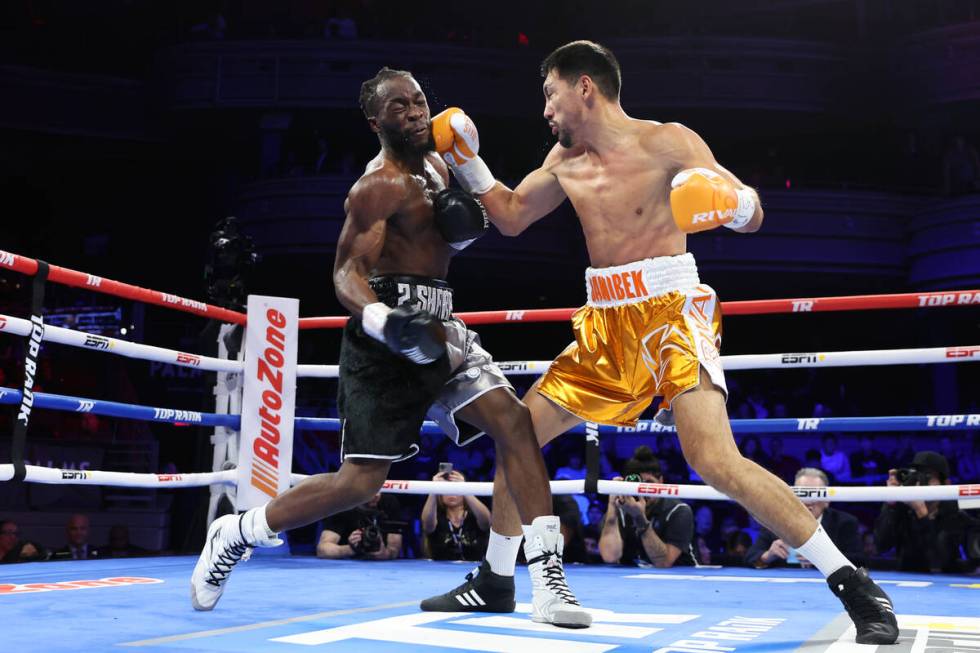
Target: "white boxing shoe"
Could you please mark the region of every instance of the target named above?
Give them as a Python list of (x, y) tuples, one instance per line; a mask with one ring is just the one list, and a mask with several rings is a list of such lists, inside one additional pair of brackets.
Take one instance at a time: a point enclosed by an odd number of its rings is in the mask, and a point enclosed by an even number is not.
[(225, 515), (215, 520), (208, 529), (205, 545), (199, 557), (191, 578), (191, 603), (196, 611), (210, 611), (215, 607), (223, 592), (232, 569), (240, 562), (249, 559), (253, 546), (277, 546), (283, 542), (274, 536), (249, 542), (244, 534), (243, 523), (248, 513), (240, 515)]
[(541, 516), (534, 520), (531, 526), (524, 529), (525, 538), (524, 549), (532, 582), (532, 618), (533, 622), (546, 623), (567, 628), (588, 628), (592, 622), (592, 617), (579, 603), (567, 584), (562, 563), (563, 545), (563, 537), (560, 532), (559, 518), (555, 516)]

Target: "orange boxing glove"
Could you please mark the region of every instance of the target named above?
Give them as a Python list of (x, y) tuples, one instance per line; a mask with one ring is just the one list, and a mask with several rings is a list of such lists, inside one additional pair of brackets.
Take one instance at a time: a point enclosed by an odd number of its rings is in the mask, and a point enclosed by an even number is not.
[(445, 160), (462, 186), (472, 194), (482, 194), (487, 192), (497, 183), (493, 175), (478, 153), (479, 149), (479, 137), (475, 124), (460, 108), (450, 107), (432, 118), (432, 132), (438, 154)]
[(733, 229), (739, 229), (750, 222), (756, 210), (756, 194), (750, 189), (738, 189), (728, 180), (713, 170), (702, 168), (690, 168), (682, 171), (675, 176), (671, 183), (670, 204), (674, 220), (680, 230), (686, 233), (695, 233), (715, 228), (720, 225)]

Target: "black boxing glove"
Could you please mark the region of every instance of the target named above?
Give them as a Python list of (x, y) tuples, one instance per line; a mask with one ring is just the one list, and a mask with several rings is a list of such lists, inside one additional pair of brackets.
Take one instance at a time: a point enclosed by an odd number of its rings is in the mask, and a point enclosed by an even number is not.
[(411, 305), (401, 305), (390, 310), (387, 314), (383, 327), (383, 342), (392, 350), (404, 356), (416, 364), (428, 364), (436, 361), (446, 353), (446, 333), (442, 322), (429, 313)]
[(481, 202), (465, 191), (454, 188), (446, 188), (437, 193), (433, 202), (435, 223), (442, 236), (454, 249), (461, 250), (468, 246), (486, 232), (489, 226), (489, 221), (485, 210)]

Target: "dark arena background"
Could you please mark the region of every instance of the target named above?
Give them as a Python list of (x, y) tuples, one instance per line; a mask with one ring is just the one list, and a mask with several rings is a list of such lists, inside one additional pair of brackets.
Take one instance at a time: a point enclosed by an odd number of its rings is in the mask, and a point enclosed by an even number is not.
[[(0, 558), (1, 651), (404, 651), (721, 652), (980, 651), (980, 0), (786, 0), (395, 3), (381, 0), (6, 1), (0, 7)], [(236, 365), (243, 323), (247, 295), (298, 298), (300, 317), (348, 316), (334, 291), (333, 268), (348, 192), (380, 147), (357, 103), (361, 84), (385, 66), (413, 72), (433, 114), (461, 106), (480, 129), (480, 154), (499, 181), (514, 189), (557, 142), (543, 114), (541, 62), (556, 47), (579, 38), (612, 49), (622, 66), (621, 105), (632, 118), (681, 123), (701, 134), (719, 163), (759, 193), (766, 221), (756, 234), (717, 229), (687, 237), (701, 277), (722, 300), (728, 412), (741, 453), (794, 486), (800, 468), (825, 472), (830, 489), (796, 494), (825, 500), (853, 526), (847, 557), (868, 569), (893, 600), (901, 636), (893, 647), (854, 644), (854, 628), (820, 573), (734, 502), (715, 497), (683, 457), (675, 432), (654, 422), (658, 398), (635, 428), (576, 429), (544, 447), (549, 478), (580, 485), (553, 498), (565, 539), (564, 564), (570, 587), (593, 616), (592, 628), (572, 631), (530, 621), (531, 588), (522, 556), (516, 574), (517, 610), (502, 615), (418, 611), (419, 600), (452, 589), (482, 559), (489, 524), (476, 517), (469, 542), (443, 555), (422, 522), (429, 490), (447, 461), (471, 483), (454, 503), (468, 519), (487, 510), (496, 454), (490, 437), (459, 448), (427, 425), (418, 455), (393, 467), (379, 504), (286, 532), (286, 546), (254, 550), (213, 613), (192, 610), (187, 587), (211, 520), (236, 510), (238, 446), (250, 450), (256, 434), (238, 433), (242, 374), (215, 372), (211, 360)], [(546, 322), (538, 309), (573, 309), (587, 302), (583, 274), (590, 262), (577, 214), (568, 201), (514, 239), (493, 229), (454, 259), (448, 277), (456, 313), (498, 311), (469, 322), (522, 395), (573, 338), (567, 310)], [(676, 496), (691, 508), (685, 540), (694, 564), (657, 567), (645, 555), (611, 560), (600, 543), (615, 488), (635, 494)], [(296, 382), (292, 460), (275, 461), (281, 493), (293, 474), (336, 472), (340, 464), (336, 371)], [(339, 361), (342, 320), (298, 330), (298, 363), (325, 370)], [(610, 486), (644, 444), (660, 464), (660, 483)], [(369, 514), (390, 559), (348, 545), (343, 525)], [(917, 489), (926, 501), (887, 494)]]

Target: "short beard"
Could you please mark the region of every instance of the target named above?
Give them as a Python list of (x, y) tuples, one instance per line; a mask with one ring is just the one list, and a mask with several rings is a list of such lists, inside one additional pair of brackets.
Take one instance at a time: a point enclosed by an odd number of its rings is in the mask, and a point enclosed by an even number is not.
[(404, 157), (422, 155), (428, 152), (435, 151), (435, 145), (434, 136), (430, 127), (428, 139), (420, 145), (415, 145), (411, 143), (408, 135), (398, 130), (382, 127), (383, 137), (389, 148), (399, 156)]
[(573, 148), (573, 141), (570, 133), (564, 130), (559, 130), (558, 135), (558, 141), (561, 146), (567, 149)]

